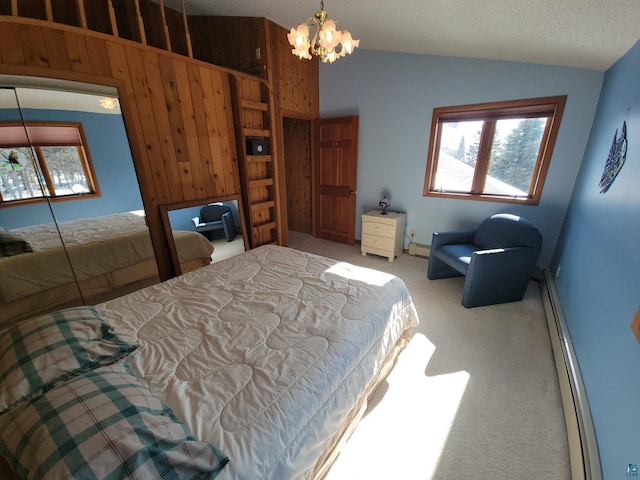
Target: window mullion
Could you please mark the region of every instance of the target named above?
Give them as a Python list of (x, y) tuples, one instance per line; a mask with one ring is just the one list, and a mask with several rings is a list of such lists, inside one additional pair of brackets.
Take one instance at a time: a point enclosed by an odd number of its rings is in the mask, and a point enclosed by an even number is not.
[(47, 164), (44, 154), (40, 146), (36, 146), (35, 149), (40, 172), (44, 178), (49, 196), (50, 197), (55, 197), (55, 187), (49, 170)]
[(484, 191), (484, 187), (489, 166), (489, 163), (494, 135), (496, 126), (496, 120), (486, 120), (483, 125), (483, 127), (478, 150), (478, 157), (476, 163), (474, 174), (472, 189), (472, 194), (480, 194)]

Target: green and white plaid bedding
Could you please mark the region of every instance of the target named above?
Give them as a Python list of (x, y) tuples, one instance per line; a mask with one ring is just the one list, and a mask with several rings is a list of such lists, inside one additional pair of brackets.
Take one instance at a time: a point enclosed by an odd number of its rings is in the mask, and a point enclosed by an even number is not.
[(79, 373), (104, 365), (110, 364), (128, 355), (138, 347), (121, 340), (101, 317), (93, 306), (81, 306), (43, 315), (22, 322), (0, 333), (0, 414), (23, 401), (46, 391), (59, 382)]
[(159, 479), (215, 478), (228, 462), (228, 458), (213, 445), (195, 440), (186, 427), (132, 372), (128, 364), (124, 361), (83, 373), (20, 405), (0, 416), (0, 451), (20, 478), (57, 478), (122, 479), (126, 478)]

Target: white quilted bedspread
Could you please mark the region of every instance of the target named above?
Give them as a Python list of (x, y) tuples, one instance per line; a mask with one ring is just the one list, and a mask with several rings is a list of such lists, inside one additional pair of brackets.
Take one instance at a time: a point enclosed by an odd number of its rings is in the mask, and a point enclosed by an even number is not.
[(229, 456), (231, 461), (218, 478), (240, 480), (272, 479), (277, 480), (304, 478), (323, 448), (403, 331), (417, 324), (417, 316), (405, 284), (396, 277), (283, 247), (265, 246), (98, 306), (103, 315), (125, 339), (141, 344), (131, 358), (135, 371), (189, 426), (196, 438), (213, 442)]

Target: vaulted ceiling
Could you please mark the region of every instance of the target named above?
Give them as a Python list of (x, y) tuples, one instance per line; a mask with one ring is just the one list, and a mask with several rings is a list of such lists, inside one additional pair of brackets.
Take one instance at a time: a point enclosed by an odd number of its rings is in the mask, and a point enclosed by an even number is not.
[[(501, 60), (574, 67), (600, 71), (606, 70), (630, 49), (640, 38), (640, 0), (469, 0), (325, 0), (324, 6), (329, 15), (351, 31), (354, 37), (361, 40), (360, 49)], [(187, 14), (247, 16), (265, 17), (288, 29), (302, 23), (320, 9), (320, 0), (184, 0)], [(179, 9), (182, 0), (164, 0), (166, 5), (176, 2)]]

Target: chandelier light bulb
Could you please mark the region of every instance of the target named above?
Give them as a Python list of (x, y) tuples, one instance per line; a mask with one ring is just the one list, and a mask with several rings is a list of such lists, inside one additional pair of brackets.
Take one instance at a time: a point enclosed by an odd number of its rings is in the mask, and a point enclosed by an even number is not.
[(353, 40), (351, 33), (347, 30), (342, 30), (342, 43), (343, 49), (342, 56), (349, 54), (353, 52), (355, 48), (359, 46), (359, 40)]
[(355, 48), (359, 46), (359, 40), (353, 39), (351, 34), (347, 29), (343, 30), (338, 22), (332, 20), (324, 9), (324, 2), (321, 0), (321, 8), (311, 17), (307, 21), (290, 30), (287, 36), (288, 41), (292, 47), (292, 53), (302, 59), (311, 59), (314, 54), (323, 62), (333, 63), (337, 59), (353, 52)]

